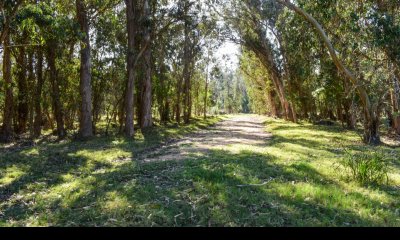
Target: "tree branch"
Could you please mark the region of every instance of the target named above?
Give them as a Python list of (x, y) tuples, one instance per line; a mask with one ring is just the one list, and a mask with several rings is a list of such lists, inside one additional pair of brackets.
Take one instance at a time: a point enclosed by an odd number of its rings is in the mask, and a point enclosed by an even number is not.
[[(317, 20), (309, 14), (302, 9), (293, 4), (287, 0), (275, 0), (282, 4), (300, 15), (313, 26), (320, 36), (328, 49), (329, 52), (332, 59), (339, 71), (343, 72), (347, 79), (349, 79), (356, 87), (358, 84), (358, 80), (354, 74), (348, 69), (344, 65), (337, 55), (336, 51), (333, 46), (327, 35)], [(357, 89), (363, 103), (365, 109), (366, 117), (371, 119), (372, 115), (371, 110), (371, 103), (368, 95), (364, 87), (358, 86)]]

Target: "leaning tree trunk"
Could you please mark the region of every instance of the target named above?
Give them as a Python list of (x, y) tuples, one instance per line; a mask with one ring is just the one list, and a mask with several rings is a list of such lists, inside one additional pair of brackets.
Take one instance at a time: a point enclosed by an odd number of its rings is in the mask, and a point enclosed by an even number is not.
[(252, 50), (261, 61), (266, 69), (280, 100), (280, 104), (284, 113), (285, 120), (293, 120), (293, 116), (291, 116), (290, 104), (287, 99), (284, 86), (282, 82), (282, 77), (274, 60), (272, 50), (269, 45), (266, 41), (263, 33), (260, 30), (258, 34), (263, 44), (259, 44), (250, 40), (246, 42), (248, 48)]
[(370, 99), (365, 88), (358, 83), (358, 80), (354, 74), (348, 69), (344, 65), (337, 55), (335, 50), (327, 35), (318, 21), (309, 14), (302, 9), (298, 7), (290, 2), (286, 0), (275, 0), (277, 1), (300, 15), (313, 26), (319, 35), (322, 39), (328, 50), (332, 59), (339, 71), (343, 73), (348, 80), (355, 86), (357, 90), (364, 108), (364, 136), (363, 138), (365, 143), (374, 144), (380, 143), (379, 130), (379, 115), (376, 108), (371, 105)]
[[(289, 93), (291, 88), (290, 83), (291, 75), (290, 70), (288, 66), (288, 62), (286, 52), (284, 47), (282, 47), (283, 45), (283, 40), (281, 34), (277, 33), (276, 36), (279, 42), (280, 50), (281, 54), (283, 57), (283, 65), (285, 74), (284, 72), (281, 77), (287, 80), (288, 84), (288, 87)], [(296, 109), (293, 102), (286, 100), (285, 100), (289, 106), (285, 106), (287, 112), (291, 112), (289, 114), (289, 118), (291, 122), (297, 123), (298, 122), (297, 118)], [(282, 83), (282, 90), (284, 89)]]
[(14, 100), (13, 93), (12, 84), (11, 61), (11, 54), (9, 44), (10, 46), (10, 38), (8, 34), (4, 38), (3, 62), (3, 76), (4, 82), (5, 98), (5, 102), (3, 118), (2, 133), (0, 139), (3, 142), (9, 142), (13, 140), (14, 135), (12, 127), (13, 121), (13, 107), (14, 105), (13, 100)]
[(150, 46), (151, 42), (150, 33), (151, 29), (150, 18), (150, 11), (149, 0), (145, 0), (144, 4), (143, 13), (145, 19), (144, 36), (144, 45), (146, 49), (144, 53), (144, 67), (145, 65), (144, 74), (144, 78), (142, 91), (141, 106), (142, 110), (141, 111), (141, 121), (140, 121), (142, 129), (153, 126), (152, 109), (152, 93), (151, 56), (151, 50)]
[(82, 0), (76, 0), (76, 6), (77, 16), (80, 27), (81, 32), (85, 34), (81, 44), (81, 50), (80, 83), (81, 104), (80, 113), (80, 125), (79, 134), (81, 138), (93, 137), (92, 113), (92, 98), (91, 75), (91, 60), (89, 30), (89, 26), (87, 12), (86, 8)]

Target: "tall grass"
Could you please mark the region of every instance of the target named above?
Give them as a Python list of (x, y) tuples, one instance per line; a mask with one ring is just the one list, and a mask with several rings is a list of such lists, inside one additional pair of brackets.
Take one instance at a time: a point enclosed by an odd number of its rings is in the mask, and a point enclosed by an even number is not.
[(353, 152), (345, 149), (345, 154), (343, 158), (339, 163), (338, 171), (344, 170), (348, 178), (357, 182), (363, 185), (378, 184), (388, 183), (389, 179), (388, 177), (389, 165), (389, 157), (383, 151), (379, 150), (366, 150), (362, 152), (353, 153)]

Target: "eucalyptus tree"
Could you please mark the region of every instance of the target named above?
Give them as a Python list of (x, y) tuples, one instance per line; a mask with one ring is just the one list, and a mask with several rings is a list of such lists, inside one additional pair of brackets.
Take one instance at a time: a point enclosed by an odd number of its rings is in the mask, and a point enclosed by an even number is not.
[[(300, 115), (313, 119), (319, 112), (331, 118), (346, 121), (350, 127), (354, 127), (354, 103), (362, 105), (361, 116), (364, 127), (363, 141), (367, 143), (380, 143), (379, 130), (382, 113), (388, 94), (388, 80), (391, 75), (386, 67), (381, 64), (383, 57), (376, 45), (376, 41), (380, 39), (372, 34), (370, 29), (386, 30), (388, 37), (393, 32), (391, 40), (395, 42), (398, 36), (394, 19), (385, 15), (386, 25), (374, 23), (369, 15), (376, 13), (388, 6), (391, 6), (393, 16), (393, 5), (374, 1), (359, 1), (350, 4), (346, 1), (325, 1), (321, 2), (299, 1), (294, 2), (279, 0), (237, 1), (231, 0), (226, 6), (223, 13), (229, 31), (236, 33), (240, 38), (235, 38), (235, 34), (230, 35), (247, 50), (252, 51), (263, 64), (278, 96), (282, 110), (286, 119), (296, 121), (298, 111), (305, 112)], [(381, 47), (393, 55), (396, 50), (390, 49), (391, 41), (387, 39)], [(397, 65), (392, 56), (391, 65)], [(293, 13), (288, 13), (283, 7), (290, 9)], [(300, 19), (295, 16), (297, 22), (292, 20), (295, 13)], [(357, 97), (353, 99), (353, 92), (357, 93)], [(326, 50), (331, 59), (326, 58)], [(310, 13), (315, 14), (317, 18), (313, 17)], [(318, 104), (321, 99), (323, 104)], [(309, 26), (313, 28), (311, 32)]]
[(80, 69), (80, 91), (81, 97), (80, 120), (80, 137), (85, 138), (93, 136), (92, 119), (92, 88), (91, 83), (92, 79), (91, 66), (91, 47), (89, 33), (89, 22), (87, 8), (85, 1), (81, 0), (76, 0), (76, 12), (77, 18), (80, 28), (82, 34), (80, 58), (81, 58)]
[(3, 39), (3, 47), (4, 45), (3, 54), (3, 77), (4, 81), (5, 97), (2, 129), (1, 136), (0, 140), (6, 142), (12, 141), (13, 137), (13, 131), (12, 126), (13, 122), (13, 105), (14, 107), (13, 100), (12, 80), (11, 65), (11, 54), (9, 46), (10, 44), (10, 36), (7, 34), (5, 34)]
[(391, 124), (399, 135), (400, 133), (400, 116), (399, 112), (400, 78), (400, 48), (397, 46), (400, 41), (400, 1), (388, 1), (376, 0), (372, 10), (369, 18), (374, 22), (372, 30), (375, 41), (374, 44), (383, 50), (388, 59), (388, 63), (393, 74), (390, 83), (391, 87), (389, 100), (391, 105), (391, 111), (388, 111), (388, 116), (391, 120)]
[(274, 1), (266, 1), (262, 0), (254, 1), (247, 0), (245, 1), (231, 1), (231, 3), (225, 5), (224, 18), (228, 27), (238, 34), (238, 39), (233, 35), (235, 41), (256, 54), (267, 70), (274, 86), (276, 92), (279, 97), (280, 105), (284, 114), (283, 115), (287, 120), (296, 121), (296, 113), (293, 104), (288, 98), (288, 89), (286, 76), (289, 74), (286, 70), (284, 64), (280, 59), (284, 53), (279, 47), (279, 38), (273, 35), (276, 31), (276, 22), (278, 17), (282, 10), (282, 8), (275, 4)]
[(241, 56), (240, 67), (244, 80), (247, 86), (247, 91), (250, 99), (251, 105), (251, 110), (256, 112), (260, 114), (268, 114), (273, 117), (279, 117), (280, 113), (278, 112), (279, 104), (273, 85), (264, 66), (254, 53), (249, 51), (244, 51)]
[(3, 73), (5, 98), (4, 107), (3, 117), (3, 121), (0, 134), (0, 140), (5, 142), (9, 142), (13, 140), (14, 136), (14, 132), (12, 128), (13, 122), (14, 104), (12, 72), (11, 49), (10, 44), (11, 46), (10, 28), (14, 21), (19, 9), (24, 1), (20, 0), (14, 1), (10, 0), (2, 1), (0, 5), (1, 16), (0, 19), (0, 44), (3, 48)]
[(137, 0), (125, 0), (126, 6), (126, 13), (128, 38), (128, 42), (127, 67), (128, 77), (125, 94), (125, 132), (126, 136), (130, 137), (134, 136), (134, 100), (134, 92), (135, 70), (135, 65), (136, 56), (135, 47), (136, 31), (137, 25), (136, 20), (138, 12)]
[[(357, 92), (363, 107), (364, 127), (364, 134), (363, 138), (364, 142), (375, 144), (380, 142), (379, 132), (380, 120), (383, 102), (384, 97), (387, 93), (383, 87), (382, 92), (375, 92), (376, 96), (372, 96), (372, 92), (368, 93), (370, 88), (362, 85), (366, 83), (362, 70), (358, 76), (345, 65), (342, 59), (338, 56), (337, 52), (327, 34), (319, 22), (313, 17), (301, 8), (290, 2), (281, 0), (276, 0), (303, 17), (308, 22), (312, 25), (328, 50), (331, 57), (338, 70), (342, 73), (346, 80), (353, 85)], [(369, 82), (369, 86), (371, 86), (371, 82)]]

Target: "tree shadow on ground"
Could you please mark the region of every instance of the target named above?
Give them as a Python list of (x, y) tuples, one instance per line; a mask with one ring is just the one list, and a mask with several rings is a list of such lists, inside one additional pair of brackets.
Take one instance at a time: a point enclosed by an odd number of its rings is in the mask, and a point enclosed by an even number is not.
[[(0, 225), (11, 225), (24, 226), (29, 224), (51, 226), (399, 226), (396, 210), (400, 208), (399, 189), (381, 187), (378, 191), (389, 194), (387, 205), (361, 192), (348, 192), (344, 184), (331, 177), (322, 174), (310, 164), (303, 162), (294, 162), (288, 165), (281, 164), (275, 155), (244, 151), (235, 154), (229, 151), (213, 150), (206, 156), (193, 160), (143, 164), (128, 159), (117, 164), (112, 161), (96, 161), (88, 156), (98, 151), (110, 148), (115, 148), (133, 154), (132, 149), (143, 150), (163, 138), (166, 133), (143, 132), (144, 138), (136, 142), (117, 139), (97, 140), (76, 144), (50, 144), (39, 147), (37, 154), (20, 153), (1, 157), (0, 170), (15, 166), (24, 170), (24, 174), (9, 183), (0, 186)], [(279, 143), (291, 143), (302, 147), (327, 149), (317, 142), (300, 138), (292, 139), (276, 136), (270, 143), (270, 147), (279, 147)], [(79, 155), (79, 151), (87, 151), (87, 155)], [(263, 184), (257, 186), (251, 184)]]
[[(338, 184), (322, 175), (308, 164), (295, 164), (287, 167), (277, 164), (272, 156), (242, 150), (241, 154), (232, 154), (228, 151), (213, 151), (210, 156), (200, 159), (183, 162), (169, 162), (149, 164), (138, 166), (134, 162), (126, 163), (115, 168), (107, 166), (100, 167), (103, 171), (93, 171), (91, 175), (83, 176), (77, 175), (73, 178), (82, 184), (78, 187), (66, 192), (62, 198), (53, 198), (43, 199), (40, 205), (31, 205), (18, 201), (12, 201), (2, 206), (1, 222), (13, 220), (22, 226), (34, 216), (41, 220), (43, 225), (64, 226), (348, 226), (392, 225), (396, 222), (382, 222), (358, 215), (357, 210), (345, 203), (349, 201), (361, 208), (368, 208), (383, 211), (388, 221), (396, 217), (392, 209), (359, 193), (346, 193)], [(50, 168), (42, 169), (48, 171), (46, 188), (50, 190), (68, 182), (57, 177), (57, 175), (72, 169), (64, 165), (64, 170)], [(321, 191), (320, 196), (313, 196), (308, 192), (301, 192), (304, 186)], [(248, 184), (261, 183), (271, 181), (263, 186), (252, 186)], [(43, 179), (24, 179), (25, 184)], [(8, 190), (15, 193), (19, 190), (8, 186)], [(83, 158), (74, 168), (86, 163)], [(342, 203), (336, 199), (342, 199)]]

